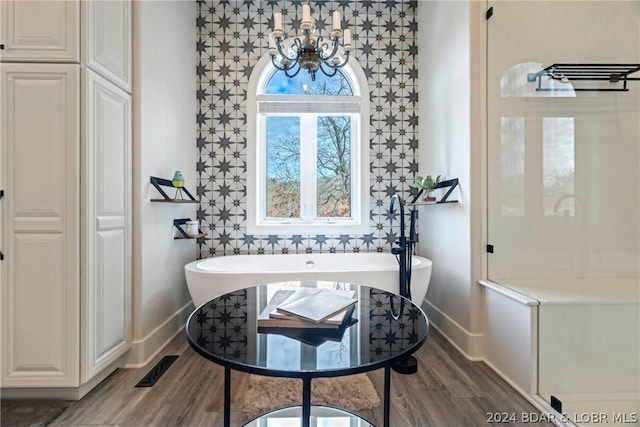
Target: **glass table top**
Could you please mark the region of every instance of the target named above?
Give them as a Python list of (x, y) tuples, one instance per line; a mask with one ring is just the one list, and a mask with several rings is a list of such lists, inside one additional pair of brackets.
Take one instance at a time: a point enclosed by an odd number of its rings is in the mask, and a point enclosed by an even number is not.
[[(374, 425), (354, 414), (340, 409), (321, 406), (311, 406), (310, 427), (375, 427)], [(261, 416), (244, 425), (244, 427), (299, 427), (303, 424), (301, 420), (302, 412), (301, 405), (287, 408), (280, 409)]]
[[(186, 333), (191, 346), (203, 356), (219, 364), (241, 371), (272, 376), (293, 377), (327, 377), (368, 371), (386, 366), (392, 362), (403, 358), (417, 350), (427, 337), (429, 326), (425, 313), (409, 300), (385, 291), (361, 285), (328, 281), (293, 281), (260, 285), (225, 294), (204, 304), (192, 313), (186, 325)], [(270, 330), (269, 334), (258, 328), (256, 320), (277, 290), (296, 289), (300, 286), (352, 290), (357, 300), (350, 325), (329, 334), (308, 334), (290, 333), (286, 329)]]

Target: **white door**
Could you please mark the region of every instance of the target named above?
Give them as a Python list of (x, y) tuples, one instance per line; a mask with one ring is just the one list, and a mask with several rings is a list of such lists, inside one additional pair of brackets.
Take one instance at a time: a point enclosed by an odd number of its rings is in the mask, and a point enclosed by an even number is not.
[(132, 76), (131, 59), (132, 32), (131, 17), (131, 2), (127, 0), (96, 0), (83, 3), (83, 62), (90, 68), (115, 83), (127, 92), (131, 93), (131, 80)]
[(83, 324), (84, 350), (82, 377), (83, 383), (109, 365), (130, 348), (131, 342), (131, 122), (131, 96), (99, 75), (87, 69), (83, 69), (82, 79), (83, 95), (83, 141), (82, 168), (83, 220), (82, 235), (85, 249), (82, 253)]
[(1, 0), (0, 5), (0, 59), (4, 61), (35, 62), (79, 62), (79, 2), (55, 0), (45, 1), (29, 1)]
[(79, 66), (52, 64), (3, 64), (1, 68), (1, 110), (2, 184), (6, 194), (2, 200), (2, 250), (4, 255), (1, 292), (2, 350), (1, 375), (3, 387), (56, 386), (77, 386), (79, 381), (79, 119)]

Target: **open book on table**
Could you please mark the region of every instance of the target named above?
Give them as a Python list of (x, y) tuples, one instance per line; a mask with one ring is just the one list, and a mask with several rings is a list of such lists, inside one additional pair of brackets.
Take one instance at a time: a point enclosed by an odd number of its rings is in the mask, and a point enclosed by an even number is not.
[[(295, 291), (291, 290), (280, 290), (276, 292), (265, 308), (260, 314), (257, 319), (257, 323), (259, 327), (312, 329), (316, 328), (323, 329), (337, 329), (343, 326), (349, 320), (354, 309), (354, 304), (357, 300), (352, 298), (354, 291), (344, 291), (326, 290), (314, 288), (301, 288)], [(306, 318), (291, 314), (287, 311), (280, 310), (280, 306), (288, 306), (294, 303), (294, 311), (297, 303), (311, 297), (316, 297), (320, 292), (339, 298), (347, 298), (349, 303), (336, 311), (334, 308), (330, 310), (329, 316), (320, 321), (313, 321)]]
[(337, 291), (329, 289), (315, 289), (316, 292), (305, 291), (307, 288), (300, 288), (293, 293), (287, 300), (277, 306), (277, 311), (283, 313), (298, 317), (305, 320), (316, 323), (324, 322), (343, 312), (349, 307), (355, 304), (357, 300), (341, 291)]

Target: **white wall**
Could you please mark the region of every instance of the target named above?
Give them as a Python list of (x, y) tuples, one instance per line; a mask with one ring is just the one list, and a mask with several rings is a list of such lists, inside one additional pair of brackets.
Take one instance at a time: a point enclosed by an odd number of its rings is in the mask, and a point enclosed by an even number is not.
[(133, 8), (134, 46), (133, 53), (133, 85), (134, 155), (133, 160), (134, 196), (133, 345), (128, 360), (128, 366), (140, 365), (148, 361), (183, 325), (192, 308), (186, 285), (183, 266), (196, 258), (196, 240), (174, 240), (173, 218), (195, 218), (196, 204), (151, 203), (149, 199), (162, 197), (149, 182), (150, 175), (170, 179), (175, 170), (182, 170), (187, 188), (195, 196), (196, 182), (196, 152), (194, 127), (196, 114), (195, 92), (196, 84), (195, 70), (196, 6), (195, 1), (134, 1)]
[(433, 261), (433, 271), (425, 308), (432, 323), (469, 356), (480, 356), (480, 339), (479, 304), (477, 280), (480, 276), (482, 252), (481, 242), (480, 171), (481, 166), (480, 149), (481, 105), (471, 104), (477, 102), (482, 81), (478, 70), (480, 58), (480, 41), (478, 36), (481, 8), (481, 2), (430, 1), (418, 3), (420, 43), (419, 48), (420, 135), (419, 169), (420, 175), (430, 174), (459, 179), (459, 189), (452, 193), (450, 199), (457, 199), (460, 203), (422, 207), (420, 214), (418, 252)]

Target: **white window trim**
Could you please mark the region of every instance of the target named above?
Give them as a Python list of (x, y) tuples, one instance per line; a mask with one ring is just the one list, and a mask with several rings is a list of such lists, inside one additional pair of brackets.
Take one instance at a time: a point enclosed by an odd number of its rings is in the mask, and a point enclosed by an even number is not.
[[(331, 102), (336, 102), (336, 109), (330, 113), (359, 113), (360, 119), (353, 115), (352, 129), (360, 129), (360, 138), (352, 147), (352, 158), (359, 158), (360, 162), (352, 162), (352, 173), (355, 194), (359, 194), (358, 200), (352, 204), (352, 218), (345, 219), (341, 218), (317, 219), (311, 222), (305, 222), (301, 219), (277, 219), (269, 220), (260, 218), (260, 208), (266, 204), (263, 192), (257, 191), (264, 180), (266, 165), (263, 161), (258, 165), (258, 159), (265, 159), (258, 150), (267, 144), (258, 140), (258, 120), (264, 120), (264, 112), (278, 113), (270, 110), (268, 102), (270, 95), (257, 93), (258, 88), (263, 88), (273, 73), (265, 73), (265, 69), (271, 65), (271, 58), (267, 53), (257, 63), (251, 75), (248, 86), (247, 104), (247, 234), (261, 235), (274, 234), (284, 235), (291, 234), (358, 234), (368, 233), (370, 228), (369, 149), (369, 94), (367, 80), (362, 69), (354, 59), (342, 69), (344, 75), (349, 79), (355, 96), (343, 97), (329, 97)], [(296, 111), (323, 114), (323, 110), (319, 112), (307, 95), (293, 96), (287, 98), (296, 103)], [(303, 205), (302, 218), (308, 215)], [(300, 191), (310, 191), (304, 188)], [(260, 104), (262, 111), (258, 111)], [(262, 200), (257, 199), (262, 195)]]

